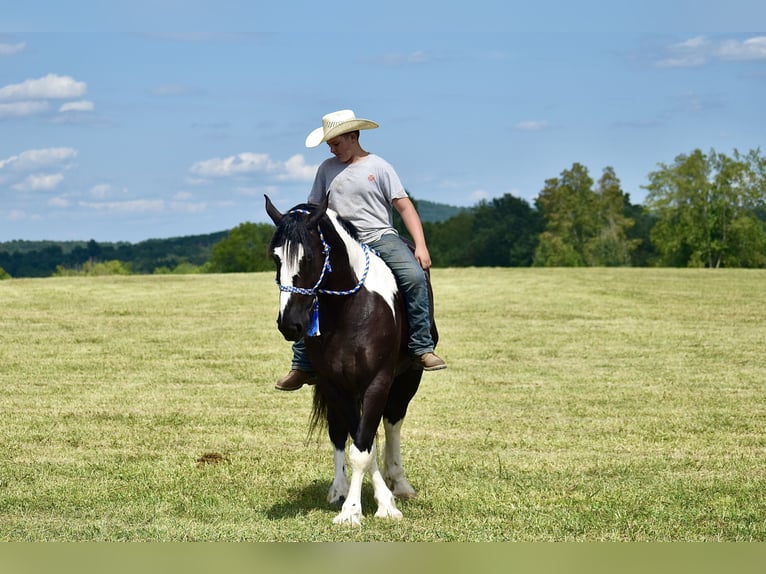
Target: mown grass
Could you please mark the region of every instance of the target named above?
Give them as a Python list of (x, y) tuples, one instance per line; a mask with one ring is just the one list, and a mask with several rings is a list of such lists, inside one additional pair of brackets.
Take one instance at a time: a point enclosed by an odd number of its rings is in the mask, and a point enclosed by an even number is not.
[(376, 519), (369, 482), (364, 483), (365, 520), (360, 530), (334, 526), (325, 498), (332, 474), (331, 449), (324, 435), (307, 440), (310, 392), (278, 393), (272, 384), (289, 366), (289, 347), (276, 330), (277, 293), (272, 274), (64, 278), (0, 281), (0, 540), (194, 541), (665, 541), (766, 540), (766, 363), (763, 359), (766, 315), (766, 272), (742, 270), (596, 269), (437, 269), (433, 271), (442, 354), (451, 365), (447, 371), (426, 374), (403, 429), (403, 461), (419, 498), (399, 504), (405, 518), (397, 523)]

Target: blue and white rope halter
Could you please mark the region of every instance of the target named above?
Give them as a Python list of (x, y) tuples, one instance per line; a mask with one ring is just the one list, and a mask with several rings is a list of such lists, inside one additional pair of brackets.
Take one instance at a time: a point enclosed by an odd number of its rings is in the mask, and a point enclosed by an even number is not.
[[(326, 243), (321, 229), (317, 227), (319, 237), (323, 247), (323, 252), (325, 257), (323, 267), (319, 277), (312, 288), (304, 288), (281, 284), (277, 278), (276, 282), (281, 292), (295, 293), (314, 297), (314, 301), (311, 324), (306, 334), (308, 336), (316, 336), (320, 335), (319, 326), (319, 303), (318, 294), (337, 295), (343, 296), (353, 294), (360, 290), (364, 283), (369, 271), (370, 263), (369, 246), (363, 243), (362, 246), (365, 257), (365, 267), (363, 273), (356, 286), (351, 289), (339, 291), (321, 288), (320, 286), (324, 279), (326, 274), (332, 272), (332, 268), (330, 262), (330, 246)], [(308, 210), (297, 209), (289, 212), (290, 213), (310, 214)]]

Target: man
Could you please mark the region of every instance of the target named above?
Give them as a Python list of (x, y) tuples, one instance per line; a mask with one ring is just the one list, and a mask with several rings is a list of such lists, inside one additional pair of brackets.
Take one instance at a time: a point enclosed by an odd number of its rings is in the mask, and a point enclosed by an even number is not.
[[(425, 370), (437, 370), (447, 368), (446, 363), (434, 353), (434, 343), (431, 336), (430, 309), (425, 270), (430, 269), (431, 261), (420, 219), (397, 174), (391, 165), (382, 158), (363, 149), (359, 142), (360, 130), (377, 128), (378, 124), (370, 120), (356, 118), (353, 110), (342, 110), (323, 116), (322, 126), (310, 132), (305, 142), (306, 147), (313, 148), (326, 141), (333, 156), (320, 165), (308, 198), (309, 203), (318, 203), (329, 193), (329, 207), (355, 226), (362, 241), (378, 252), (394, 274), (405, 301), (409, 325), (409, 349)], [(277, 390), (292, 391), (314, 382), (312, 368), (302, 340), (293, 345), (294, 355), (290, 372), (276, 383)], [(414, 255), (401, 239), (392, 224), (392, 207), (398, 211), (415, 245)]]

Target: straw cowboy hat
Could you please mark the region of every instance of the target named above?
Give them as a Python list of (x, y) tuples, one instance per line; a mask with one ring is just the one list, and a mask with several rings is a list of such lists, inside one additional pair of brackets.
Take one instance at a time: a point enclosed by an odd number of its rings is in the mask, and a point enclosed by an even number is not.
[(324, 142), (343, 134), (358, 130), (374, 129), (378, 127), (377, 123), (367, 119), (356, 118), (353, 110), (341, 110), (323, 116), (322, 121), (322, 126), (312, 131), (305, 140), (306, 147), (313, 148)]

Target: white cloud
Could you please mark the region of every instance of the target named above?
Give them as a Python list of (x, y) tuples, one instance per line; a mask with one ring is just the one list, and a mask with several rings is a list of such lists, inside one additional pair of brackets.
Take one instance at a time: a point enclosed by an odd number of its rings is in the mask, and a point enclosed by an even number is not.
[(703, 36), (697, 36), (676, 45), (675, 47), (681, 49), (689, 49), (696, 50), (704, 48), (710, 44), (707, 38)]
[(9, 212), (7, 219), (11, 221), (21, 221), (27, 219), (27, 215), (24, 211), (15, 209)]
[(733, 61), (766, 60), (766, 36), (756, 36), (743, 41), (735, 40), (714, 41), (703, 36), (697, 36), (669, 47), (667, 56), (657, 61), (656, 66), (663, 68), (679, 68), (700, 67), (705, 65), (712, 59)]
[(0, 119), (14, 117), (23, 117), (45, 113), (49, 110), (49, 104), (45, 101), (22, 101), (24, 102), (0, 103)]
[(67, 208), (70, 204), (69, 200), (63, 197), (55, 197), (48, 200), (48, 205), (59, 208)]
[(57, 173), (59, 174), (33, 174), (29, 175), (21, 182), (13, 186), (13, 189), (21, 191), (43, 191), (55, 189), (61, 182), (64, 178), (63, 174)]
[(517, 123), (514, 128), (521, 131), (540, 131), (548, 128), (550, 124), (546, 121), (542, 120), (528, 120)]
[(21, 43), (13, 44), (0, 43), (0, 56), (13, 55), (22, 51), (26, 48), (26, 43), (22, 42)]
[(89, 194), (93, 197), (99, 198), (103, 198), (110, 194), (112, 190), (112, 186), (109, 184), (96, 184), (89, 190)]
[(306, 164), (304, 157), (300, 154), (296, 154), (288, 159), (283, 165), (285, 172), (279, 175), (277, 179), (284, 180), (307, 181), (313, 181), (319, 166)]
[(77, 81), (69, 76), (60, 76), (55, 73), (36, 79), (28, 79), (21, 83), (8, 85), (0, 89), (0, 100), (30, 100), (80, 98), (87, 92), (87, 85), (83, 82)]
[(202, 202), (194, 203), (183, 201), (171, 201), (170, 204), (170, 208), (172, 211), (186, 213), (199, 213), (204, 212), (207, 208), (207, 202)]
[(15, 171), (35, 171), (44, 168), (65, 163), (75, 158), (78, 153), (77, 149), (65, 147), (57, 147), (55, 148), (48, 148), (29, 150), (0, 161), (0, 170), (5, 169), (11, 169)]
[(68, 102), (61, 105), (59, 112), (79, 111), (80, 112), (93, 111), (95, 107), (94, 103), (92, 101), (84, 100), (79, 100), (81, 101)]
[(241, 174), (263, 172), (270, 172), (276, 170), (276, 163), (271, 160), (268, 154), (259, 154), (246, 152), (224, 158), (214, 158), (197, 162), (191, 166), (190, 170), (193, 174), (205, 177), (229, 177)]
[(704, 65), (707, 61), (711, 50), (711, 42), (703, 36), (698, 36), (672, 46), (668, 50), (668, 56), (656, 62), (657, 67), (666, 68), (697, 67)]
[(205, 178), (221, 178), (246, 175), (265, 174), (281, 180), (290, 180), (309, 181), (313, 179), (317, 166), (306, 165), (303, 157), (299, 154), (291, 157), (285, 162), (274, 161), (268, 154), (245, 152), (237, 155), (221, 158), (214, 158), (197, 162), (190, 167), (191, 174)]
[(722, 43), (718, 50), (718, 54), (722, 59), (733, 60), (757, 60), (766, 59), (766, 36), (758, 36), (746, 40), (742, 42), (731, 40)]
[(689, 55), (684, 57), (667, 58), (657, 62), (657, 66), (661, 68), (678, 68), (701, 67), (707, 62), (705, 56)]

